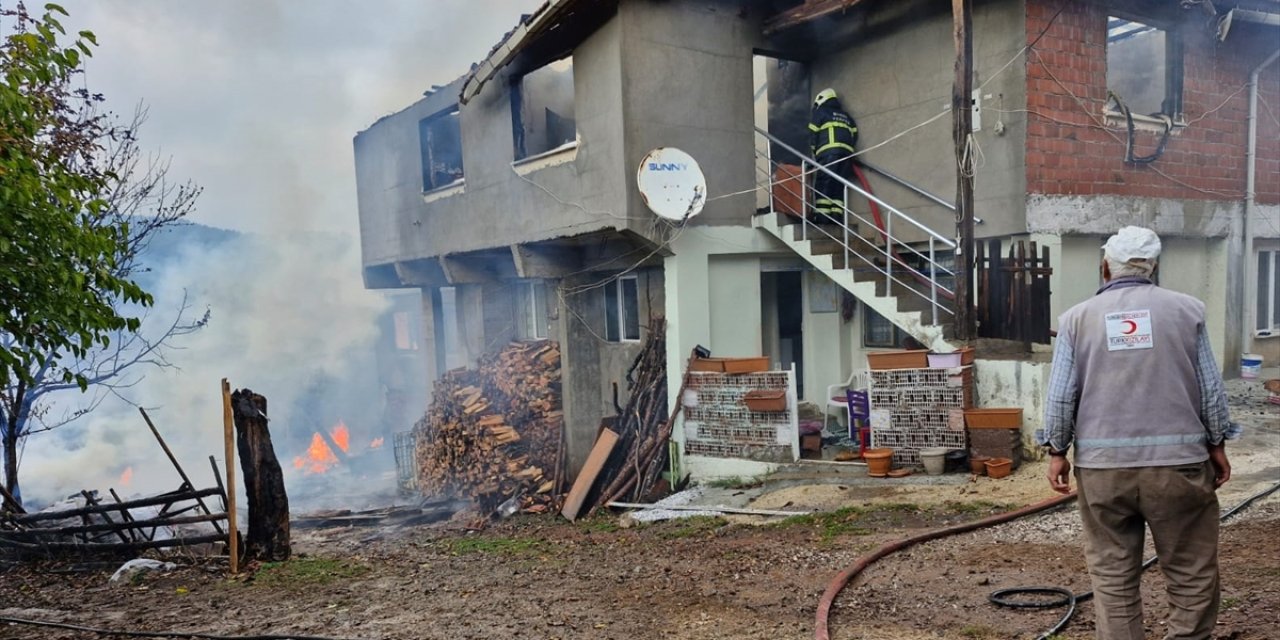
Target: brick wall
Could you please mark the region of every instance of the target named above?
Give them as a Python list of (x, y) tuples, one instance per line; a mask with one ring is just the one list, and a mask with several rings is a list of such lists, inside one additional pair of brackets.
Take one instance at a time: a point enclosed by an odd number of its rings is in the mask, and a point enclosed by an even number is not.
[[(1113, 195), (1204, 200), (1242, 200), (1245, 186), (1245, 151), (1247, 139), (1248, 92), (1244, 88), (1251, 70), (1276, 48), (1275, 30), (1237, 22), (1226, 43), (1220, 43), (1205, 29), (1203, 13), (1183, 11), (1184, 73), (1183, 113), (1189, 125), (1171, 137), (1162, 157), (1149, 166), (1124, 164), (1126, 130), (1124, 126), (1100, 127), (1106, 97), (1106, 6), (1065, 0), (1027, 0), (1026, 34), (1028, 44), (1045, 32), (1026, 59), (1028, 125), (1027, 132), (1026, 173), (1028, 193), (1064, 195)], [(1263, 205), (1280, 203), (1280, 92), (1280, 65), (1277, 61), (1261, 75), (1261, 98), (1271, 106), (1271, 114), (1261, 100), (1259, 104), (1257, 198)], [(1159, 133), (1137, 132), (1135, 155), (1151, 154), (1159, 140)], [(1067, 7), (1044, 31), (1064, 1)]]

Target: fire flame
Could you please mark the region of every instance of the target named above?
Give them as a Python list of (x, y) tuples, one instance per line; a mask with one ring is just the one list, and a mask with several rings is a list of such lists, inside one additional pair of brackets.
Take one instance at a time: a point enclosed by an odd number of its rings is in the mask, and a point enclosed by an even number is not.
[[(296, 457), (293, 462), (295, 469), (304, 470), (309, 474), (324, 474), (339, 463), (339, 459), (322, 434), (318, 432), (314, 433), (305, 455)], [(333, 442), (344, 454), (349, 451), (350, 436), (348, 427), (340, 420), (329, 432)]]
[(119, 480), (121, 485), (124, 487), (130, 486), (133, 476), (133, 470), (131, 466), (127, 466), (124, 470), (121, 475)]
[(340, 420), (330, 431), (333, 440), (344, 453), (349, 452), (349, 448), (350, 436), (348, 428), (343, 421)]
[(374, 449), (380, 448), (384, 443), (384, 437), (378, 437), (371, 441), (369, 448)]

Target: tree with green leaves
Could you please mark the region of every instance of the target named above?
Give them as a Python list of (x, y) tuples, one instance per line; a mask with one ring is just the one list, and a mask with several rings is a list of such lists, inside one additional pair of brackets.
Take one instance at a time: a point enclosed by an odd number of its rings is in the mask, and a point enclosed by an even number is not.
[(145, 338), (140, 332), (143, 313), (154, 301), (133, 279), (138, 254), (157, 231), (182, 219), (193, 207), (200, 190), (192, 185), (170, 186), (165, 179), (168, 164), (152, 162), (141, 167), (135, 134), (145, 115), (142, 111), (122, 127), (97, 109), (104, 97), (76, 84), (96, 41), (91, 31), (68, 35), (58, 19), (67, 12), (51, 3), (38, 18), (20, 3), (10, 9), (0, 5), (0, 233), (0, 442), (4, 449), (5, 487), (18, 498), (19, 445), (40, 413), (39, 401), (53, 391), (102, 385), (114, 393), (114, 383), (133, 366), (166, 366), (162, 349), (167, 339), (199, 328), (207, 318), (184, 321), (185, 302), (168, 330)]

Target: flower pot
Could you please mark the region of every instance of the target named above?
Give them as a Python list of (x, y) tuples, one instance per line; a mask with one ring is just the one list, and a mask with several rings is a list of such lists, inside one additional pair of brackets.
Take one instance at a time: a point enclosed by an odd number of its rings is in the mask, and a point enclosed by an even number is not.
[(893, 450), (888, 448), (877, 448), (865, 451), (863, 457), (868, 466), (868, 475), (874, 477), (885, 477), (888, 473), (892, 465), (892, 460)]
[(744, 402), (751, 411), (760, 412), (782, 412), (787, 410), (787, 401), (785, 388), (775, 390), (753, 390), (746, 393), (744, 397)]
[(873, 352), (867, 353), (868, 366), (872, 370), (915, 369), (924, 368), (928, 366), (927, 350), (896, 350), (894, 351)]
[(919, 453), (922, 462), (928, 475), (940, 475), (944, 473), (945, 469), (946, 456), (948, 449), (944, 447), (922, 448)]
[(983, 408), (965, 410), (965, 420), (969, 429), (1013, 429), (1022, 427), (1023, 417), (1023, 408)]
[(948, 450), (945, 457), (946, 465), (945, 472), (963, 472), (969, 469), (968, 454), (966, 451), (959, 449)]
[(1002, 478), (1007, 476), (1011, 473), (1012, 465), (1012, 460), (1005, 458), (994, 458), (985, 462), (987, 475), (992, 478)]
[(988, 456), (974, 454), (969, 459), (969, 463), (971, 471), (974, 475), (986, 475), (986, 462), (992, 459)]

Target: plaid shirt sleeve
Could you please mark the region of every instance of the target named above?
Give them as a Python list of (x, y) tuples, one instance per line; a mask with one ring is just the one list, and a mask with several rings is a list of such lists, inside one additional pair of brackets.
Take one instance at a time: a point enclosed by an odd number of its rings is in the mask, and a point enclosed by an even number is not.
[(1197, 331), (1197, 355), (1194, 368), (1200, 391), (1200, 418), (1208, 433), (1208, 442), (1213, 445), (1221, 444), (1231, 429), (1231, 425), (1225, 388), (1218, 366), (1216, 362), (1205, 326), (1201, 324)]
[(1048, 446), (1056, 451), (1065, 451), (1070, 447), (1074, 437), (1076, 412), (1078, 404), (1078, 386), (1073, 344), (1071, 335), (1060, 328), (1054, 349), (1042, 430), (1037, 435), (1038, 444)]

